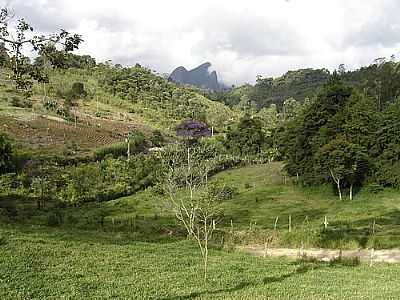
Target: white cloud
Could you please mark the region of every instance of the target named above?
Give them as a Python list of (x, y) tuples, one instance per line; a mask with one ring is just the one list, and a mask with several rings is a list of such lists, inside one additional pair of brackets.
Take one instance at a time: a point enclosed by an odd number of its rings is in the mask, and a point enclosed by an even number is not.
[(291, 69), (309, 67), (334, 69), (342, 62), (352, 69), (370, 63), (374, 58), (399, 53), (400, 41), (400, 19), (396, 16), (400, 9), (400, 2), (396, 0), (289, 0), (254, 0), (250, 1), (236, 0), (206, 0), (200, 1), (164, 0), (117, 0), (111, 1), (79, 0), (0, 0), (1, 7), (7, 5), (13, 8), (18, 15), (30, 20), (35, 27), (42, 31), (52, 31), (62, 27), (82, 34), (85, 40), (79, 52), (89, 54), (100, 60), (112, 59), (116, 63), (131, 64), (140, 63), (162, 73), (171, 71), (179, 65), (191, 68), (209, 60), (223, 81), (230, 83), (254, 82), (256, 75), (277, 76)]

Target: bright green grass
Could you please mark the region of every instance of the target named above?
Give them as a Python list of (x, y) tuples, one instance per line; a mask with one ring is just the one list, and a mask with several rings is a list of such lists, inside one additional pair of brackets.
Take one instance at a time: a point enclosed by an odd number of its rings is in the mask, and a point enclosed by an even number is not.
[(169, 243), (146, 243), (130, 240), (128, 236), (80, 231), (70, 231), (37, 227), (24, 230), (8, 226), (0, 229), (0, 236), (7, 236), (6, 241), (0, 245), (0, 299), (155, 299), (398, 299), (400, 292), (400, 284), (398, 280), (400, 273), (398, 266), (381, 264), (370, 267), (366, 265), (351, 267), (337, 265), (331, 266), (325, 263), (298, 262), (286, 260), (256, 258), (237, 253), (229, 253), (217, 250), (211, 251), (209, 280), (205, 285), (202, 280), (201, 262), (195, 245), (185, 241)]
[[(282, 164), (278, 163), (259, 165), (225, 171), (213, 177), (213, 179), (238, 188), (240, 192), (234, 198), (223, 203), (224, 220), (217, 227), (227, 233), (231, 231), (231, 219), (233, 224), (234, 234), (227, 236), (225, 240), (237, 243), (263, 243), (273, 230), (276, 217), (278, 217), (277, 228), (273, 246), (290, 247), (317, 247), (350, 249), (361, 248), (391, 248), (400, 247), (400, 192), (393, 190), (388, 190), (375, 194), (371, 193), (366, 190), (359, 192), (352, 201), (346, 200), (340, 202), (329, 187), (313, 188), (304, 188), (291, 184), (284, 184), (280, 172)], [(64, 215), (64, 227), (105, 231), (132, 232), (143, 241), (181, 237), (183, 233), (172, 215), (166, 210), (164, 201), (150, 189), (131, 196), (103, 203), (95, 203), (76, 208), (58, 209)], [(37, 211), (33, 204), (21, 203), (17, 220), (28, 225), (47, 224), (47, 215), (52, 213), (52, 207), (45, 211)], [(323, 230), (323, 222), (326, 215), (329, 223), (327, 231)], [(105, 215), (104, 228), (99, 225), (100, 215)], [(288, 224), (289, 214), (292, 220), (291, 234), (288, 231)], [(371, 228), (375, 220), (375, 235)]]

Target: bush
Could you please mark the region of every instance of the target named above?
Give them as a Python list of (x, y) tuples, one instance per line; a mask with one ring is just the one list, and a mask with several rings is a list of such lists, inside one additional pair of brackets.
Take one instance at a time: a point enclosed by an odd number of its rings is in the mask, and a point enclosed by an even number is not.
[(43, 107), (47, 110), (53, 112), (54, 112), (61, 117), (68, 121), (73, 121), (74, 119), (74, 117), (69, 110), (69, 109), (59, 104), (56, 100), (52, 99), (48, 99), (43, 103)]
[(210, 193), (218, 197), (219, 200), (223, 201), (227, 200), (231, 200), (234, 196), (238, 194), (238, 188), (233, 186), (231, 186), (224, 184), (225, 185), (217, 184), (212, 184), (214, 185), (210, 185)]
[(354, 267), (360, 265), (360, 258), (358, 257), (348, 257), (338, 256), (330, 261), (330, 266), (336, 266), (338, 265), (343, 266)]
[(85, 98), (87, 95), (87, 93), (82, 82), (74, 82), (69, 93), (70, 93), (70, 96), (74, 98)]
[[(103, 160), (107, 157), (115, 158), (126, 157), (128, 148), (126, 143), (118, 143), (98, 148), (94, 153), (94, 160), (98, 161)], [(140, 132), (136, 132), (131, 134), (129, 139), (130, 141), (130, 155), (134, 155), (144, 151), (147, 145), (147, 141), (145, 140), (144, 135)]]
[(127, 155), (127, 144), (125, 143), (117, 143), (119, 144), (114, 144), (102, 147), (95, 150), (94, 155), (94, 160), (98, 161), (103, 160), (107, 157), (115, 158), (124, 157)]
[(15, 107), (24, 108), (32, 108), (32, 104), (31, 101), (15, 96), (14, 95), (11, 99), (11, 105)]
[(162, 134), (159, 130), (154, 130), (150, 138), (150, 141), (153, 147), (161, 147), (165, 142), (165, 140)]
[(47, 217), (47, 225), (50, 226), (54, 226), (54, 227), (62, 225), (63, 221), (63, 217), (61, 213), (60, 212), (56, 212), (54, 213), (50, 213)]
[(7, 244), (7, 240), (5, 236), (0, 235), (0, 246)]

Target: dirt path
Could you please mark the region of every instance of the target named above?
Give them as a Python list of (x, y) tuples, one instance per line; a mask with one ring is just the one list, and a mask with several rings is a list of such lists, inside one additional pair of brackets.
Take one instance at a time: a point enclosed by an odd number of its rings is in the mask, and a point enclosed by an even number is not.
[[(299, 249), (277, 248), (272, 248), (267, 250), (266, 256), (279, 257), (283, 257), (298, 258), (304, 255), (317, 258), (323, 261), (329, 261), (336, 257), (340, 256), (340, 250), (334, 249)], [(361, 261), (371, 261), (371, 254), (372, 256), (372, 262), (400, 263), (400, 249), (380, 250), (361, 249), (359, 250), (342, 250), (342, 256), (347, 257), (359, 257)], [(253, 256), (265, 256), (265, 250), (263, 245), (250, 245), (248, 246), (240, 246), (236, 248)]]

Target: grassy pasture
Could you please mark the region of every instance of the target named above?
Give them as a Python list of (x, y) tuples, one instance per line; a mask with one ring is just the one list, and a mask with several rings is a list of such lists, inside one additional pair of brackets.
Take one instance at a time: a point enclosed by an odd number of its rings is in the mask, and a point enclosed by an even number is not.
[[(357, 193), (353, 201), (339, 201), (332, 191), (330, 187), (304, 188), (290, 183), (284, 184), (280, 171), (282, 166), (279, 162), (266, 165), (258, 165), (226, 171), (216, 175), (212, 179), (238, 188), (238, 193), (232, 200), (227, 200), (222, 204), (224, 216), (223, 222), (217, 226), (219, 230), (217, 244), (221, 243), (221, 235), (225, 235), (225, 242), (244, 243), (264, 243), (267, 238), (274, 237), (271, 246), (298, 248), (296, 247), (313, 247), (353, 249), (362, 248), (393, 248), (400, 247), (400, 228), (399, 191), (387, 190), (374, 194), (366, 189)], [(113, 232), (126, 232), (135, 234), (136, 238), (146, 241), (180, 238), (183, 234), (175, 220), (165, 208), (162, 198), (150, 189), (130, 196), (107, 202), (86, 204), (81, 207), (55, 208), (50, 203), (46, 210), (36, 211), (33, 202), (26, 201), (17, 201), (17, 214), (11, 221), (28, 225), (46, 225), (49, 216), (55, 212), (61, 215), (63, 220), (62, 227)], [(329, 224), (326, 230), (323, 226), (325, 215)], [(289, 232), (289, 215), (291, 219), (291, 232)], [(275, 223), (277, 216), (276, 231), (274, 231)], [(233, 233), (231, 226), (232, 219)]]
[(24, 228), (3, 226), (0, 230), (1, 241), (0, 250), (0, 299), (6, 299), (184, 299), (397, 299), (400, 292), (400, 285), (397, 279), (400, 274), (400, 269), (395, 265), (378, 264), (371, 267), (366, 265), (352, 266), (316, 262), (311, 260), (294, 261), (283, 259), (257, 258), (238, 253), (213, 249), (211, 253), (209, 280), (205, 285), (202, 280), (201, 269), (202, 265), (195, 245), (185, 241), (166, 243), (149, 243), (133, 241), (127, 234), (113, 234), (76, 230), (55, 229), (39, 227)]

